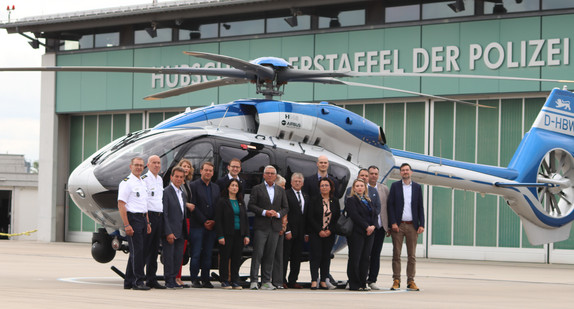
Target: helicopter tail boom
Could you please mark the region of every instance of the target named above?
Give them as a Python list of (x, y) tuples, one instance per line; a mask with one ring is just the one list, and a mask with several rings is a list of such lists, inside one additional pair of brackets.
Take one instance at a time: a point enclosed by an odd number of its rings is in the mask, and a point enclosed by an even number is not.
[[(554, 88), (533, 125), (521, 142), (507, 168), (469, 163), (423, 155), (392, 149), (397, 165), (405, 162), (410, 164), (413, 170), (413, 179), (421, 183), (477, 192), (483, 194), (493, 194), (503, 196), (507, 203), (520, 218), (529, 240), (534, 245), (565, 240), (569, 237), (574, 214), (574, 114), (570, 108), (570, 102), (574, 102), (574, 93)], [(396, 165), (388, 175), (390, 178), (401, 179)]]

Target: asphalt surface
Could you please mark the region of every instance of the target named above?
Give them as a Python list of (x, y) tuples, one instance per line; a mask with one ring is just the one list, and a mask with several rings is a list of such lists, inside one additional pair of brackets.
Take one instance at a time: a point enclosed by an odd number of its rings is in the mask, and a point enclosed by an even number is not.
[[(353, 292), (342, 289), (327, 291), (296, 290), (292, 289), (271, 291), (222, 290), (216, 282), (214, 289), (157, 290), (145, 291), (123, 290), (123, 280), (109, 268), (113, 265), (124, 271), (127, 255), (120, 252), (111, 263), (101, 264), (93, 260), (90, 253), (90, 244), (66, 243), (44, 243), (15, 240), (0, 240), (0, 308), (168, 308), (316, 308), (388, 308), (396, 306), (418, 308), (571, 308), (574, 301), (574, 265), (470, 261), (426, 259), (418, 259), (416, 283), (422, 291), (406, 291), (403, 284), (401, 291), (390, 291), (391, 281), (391, 262), (389, 257), (382, 257), (378, 283), (383, 289), (379, 291)], [(346, 280), (346, 255), (339, 255), (332, 261), (331, 273), (338, 280)], [(308, 263), (303, 263), (299, 280), (308, 282), (310, 278)], [(249, 274), (249, 261), (241, 269), (242, 274)]]

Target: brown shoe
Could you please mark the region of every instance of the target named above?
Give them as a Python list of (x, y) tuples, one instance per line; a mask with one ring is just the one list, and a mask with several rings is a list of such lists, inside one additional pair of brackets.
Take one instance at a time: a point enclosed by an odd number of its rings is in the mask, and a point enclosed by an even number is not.
[(394, 279), (393, 282), (393, 284), (390, 290), (399, 290), (400, 288), (400, 280), (398, 279)]
[(297, 283), (292, 283), (294, 284), (289, 284), (288, 286), (289, 288), (298, 289), (303, 289), (303, 285), (302, 287), (301, 285)]
[(407, 286), (407, 290), (414, 291), (420, 291), (420, 290), (417, 286), (414, 281), (409, 281), (411, 282), (408, 282)]

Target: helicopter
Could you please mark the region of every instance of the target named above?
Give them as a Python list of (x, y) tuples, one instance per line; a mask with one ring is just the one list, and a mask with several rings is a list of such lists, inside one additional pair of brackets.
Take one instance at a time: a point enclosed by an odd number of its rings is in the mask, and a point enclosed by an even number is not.
[[(568, 239), (574, 215), (574, 189), (572, 181), (574, 174), (574, 115), (569, 108), (574, 96), (570, 91), (556, 89), (552, 91), (529, 132), (525, 135), (508, 167), (489, 166), (439, 158), (389, 148), (383, 129), (376, 124), (352, 112), (328, 103), (300, 103), (272, 99), (283, 94), (286, 83), (303, 82), (368, 87), (397, 91), (434, 99), (476, 105), (470, 102), (382, 86), (350, 82), (339, 78), (366, 76), (422, 76), (506, 79), (566, 82), (573, 81), (488, 76), (411, 73), (371, 73), (297, 70), (282, 58), (264, 57), (247, 61), (227, 56), (201, 52), (183, 52), (188, 55), (227, 64), (227, 68), (51, 67), (33, 68), (1, 68), (0, 71), (76, 71), (181, 74), (215, 76), (219, 79), (194, 84), (148, 96), (146, 100), (160, 99), (214, 87), (247, 83), (255, 84), (257, 93), (263, 95), (265, 99), (242, 99), (227, 103), (187, 110), (158, 124), (153, 128), (131, 133), (112, 142), (95, 153), (78, 166), (69, 176), (68, 189), (71, 198), (82, 211), (102, 226), (92, 239), (92, 255), (97, 262), (106, 263), (113, 259), (117, 250), (125, 250), (123, 228), (117, 207), (117, 189), (120, 182), (129, 172), (127, 161), (136, 156), (160, 155), (162, 163), (162, 174), (167, 185), (169, 172), (182, 158), (188, 159), (196, 166), (205, 161), (214, 162), (217, 176), (224, 174), (226, 164), (234, 157), (242, 161), (242, 176), (246, 181), (246, 194), (254, 184), (261, 183), (263, 167), (272, 164), (288, 180), (293, 172), (302, 172), (306, 177), (314, 173), (317, 156), (326, 155), (330, 161), (330, 172), (338, 181), (341, 200), (346, 187), (361, 167), (375, 165), (380, 168), (380, 183), (390, 179), (399, 179), (398, 164), (409, 163), (413, 170), (413, 179), (420, 183), (502, 196), (521, 220), (529, 240), (534, 245)], [(345, 237), (338, 237), (334, 252), (345, 247)]]

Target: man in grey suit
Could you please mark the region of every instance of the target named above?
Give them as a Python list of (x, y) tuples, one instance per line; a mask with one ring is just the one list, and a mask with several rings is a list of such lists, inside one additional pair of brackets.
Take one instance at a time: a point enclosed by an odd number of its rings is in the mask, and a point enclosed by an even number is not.
[(390, 229), (388, 223), (387, 204), (387, 200), (389, 193), (389, 188), (384, 184), (378, 183), (379, 173), (379, 168), (373, 165), (368, 168), (368, 187), (370, 191), (373, 187), (378, 193), (380, 204), (380, 211), (378, 215), (378, 223), (374, 233), (374, 241), (371, 253), (369, 272), (369, 275), (367, 279), (367, 283), (372, 290), (380, 290), (376, 283), (380, 268), (380, 257), (386, 233), (390, 233)]
[(194, 209), (193, 204), (185, 203), (187, 199), (185, 192), (180, 189), (184, 181), (184, 170), (180, 167), (174, 167), (171, 172), (171, 184), (164, 189), (162, 201), (163, 203), (163, 210), (164, 228), (162, 242), (163, 242), (164, 274), (167, 289), (182, 288), (183, 286), (177, 284), (175, 280), (181, 265), (184, 245), (184, 237), (187, 233), (187, 228), (185, 220), (185, 206), (192, 212)]
[(282, 228), (282, 223), (281, 218), (288, 214), (288, 205), (285, 190), (279, 186), (274, 185), (277, 177), (277, 171), (273, 166), (269, 165), (264, 168), (264, 182), (253, 187), (251, 192), (248, 209), (255, 214), (253, 226), (254, 234), (254, 246), (252, 258), (250, 278), (251, 282), (250, 288), (253, 290), (258, 290), (258, 278), (259, 268), (261, 265), (261, 270), (262, 282), (261, 289), (268, 290), (272, 290), (276, 288), (270, 283), (273, 266), (273, 262), (280, 232)]

